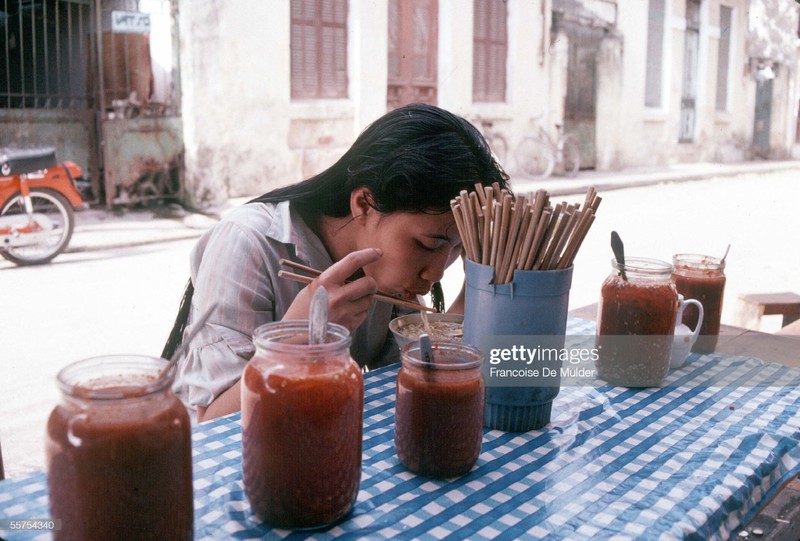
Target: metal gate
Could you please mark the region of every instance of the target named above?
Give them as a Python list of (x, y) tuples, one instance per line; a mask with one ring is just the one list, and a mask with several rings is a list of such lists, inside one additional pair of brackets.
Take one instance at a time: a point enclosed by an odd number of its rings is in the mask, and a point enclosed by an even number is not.
[(100, 146), (99, 160), (104, 180), (105, 201), (107, 206), (139, 203), (154, 199), (183, 198), (183, 148), (179, 93), (177, 6), (170, 0), (95, 0), (96, 27), (100, 29), (97, 45), (97, 60), (93, 74), (99, 98), (98, 119)]
[(108, 206), (141, 202), (151, 199), (182, 198), (183, 147), (180, 114), (180, 91), (178, 63), (177, 0), (0, 0), (0, 138), (5, 144), (22, 146), (53, 145), (61, 159), (70, 159), (80, 164), (91, 181), (96, 200)]

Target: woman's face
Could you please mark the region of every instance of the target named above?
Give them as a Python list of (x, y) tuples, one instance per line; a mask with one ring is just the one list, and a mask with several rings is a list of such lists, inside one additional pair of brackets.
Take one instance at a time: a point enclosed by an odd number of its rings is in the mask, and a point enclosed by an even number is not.
[(379, 289), (397, 296), (408, 298), (429, 293), (433, 283), (441, 280), (447, 267), (461, 254), (461, 241), (451, 212), (436, 214), (397, 212), (386, 214), (373, 211), (368, 214), (359, 244), (359, 248), (376, 247), (383, 251), (382, 259), (365, 267), (365, 272), (377, 281)]

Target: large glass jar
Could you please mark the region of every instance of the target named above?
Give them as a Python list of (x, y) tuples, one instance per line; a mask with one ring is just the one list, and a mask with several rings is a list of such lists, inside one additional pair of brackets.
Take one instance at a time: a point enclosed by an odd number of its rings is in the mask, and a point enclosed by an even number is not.
[(478, 349), (463, 343), (433, 341), (433, 362), (421, 361), (418, 341), (407, 344), (401, 352), (402, 365), (398, 375), (396, 389), (395, 443), (399, 461), (410, 470), (420, 474), (435, 477), (453, 477), (467, 473), (477, 461), (482, 446), (484, 399), (484, 385), (481, 373), (482, 355)]
[(255, 514), (272, 526), (293, 529), (310, 529), (329, 525), (344, 517), (351, 509), (356, 499), (360, 482), (362, 445), (363, 381), (361, 370), (349, 354), (350, 336), (346, 328), (329, 323), (325, 340), (319, 344), (309, 344), (308, 321), (286, 321), (270, 323), (257, 328), (254, 334), (256, 353), (246, 366), (242, 378), (243, 475), (245, 491)]
[(674, 285), (670, 280), (672, 265), (663, 261), (646, 258), (627, 258), (624, 266), (612, 259), (612, 272), (603, 283), (598, 311), (597, 336), (598, 357), (596, 364), (598, 376), (611, 384), (632, 387), (647, 387), (659, 385), (669, 369), (678, 304), (678, 295)]
[[(704, 310), (704, 315), (700, 328), (700, 333), (691, 351), (701, 353), (706, 353), (715, 351), (719, 335), (723, 298), (726, 279), (724, 272), (725, 262), (720, 258), (710, 256), (694, 254), (675, 254), (673, 258), (674, 269), (672, 275), (672, 279), (679, 293), (685, 297), (697, 299), (702, 305)], [(682, 323), (693, 329), (697, 323), (699, 311), (693, 306), (687, 306), (683, 314)]]
[(171, 391), (174, 368), (163, 378), (157, 377), (166, 364), (165, 360), (148, 356), (119, 355), (91, 358), (71, 364), (59, 372), (57, 379), (62, 398), (48, 418), (46, 440), (48, 484), (51, 516), (61, 519), (61, 530), (52, 532), (55, 540), (112, 539), (165, 539), (188, 540), (193, 538), (193, 505), (190, 418), (185, 407)]

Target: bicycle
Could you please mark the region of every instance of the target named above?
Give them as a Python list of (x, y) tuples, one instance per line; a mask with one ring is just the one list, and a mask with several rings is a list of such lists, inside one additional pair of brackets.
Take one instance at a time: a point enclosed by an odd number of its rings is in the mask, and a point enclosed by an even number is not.
[(481, 124), (481, 131), (485, 139), (489, 145), (491, 151), (496, 161), (502, 165), (504, 163), (508, 153), (509, 146), (504, 136), (499, 132), (493, 129), (494, 122), (490, 120), (476, 117), (477, 122)]
[(536, 123), (537, 132), (533, 135), (525, 135), (515, 150), (514, 158), (518, 167), (523, 173), (535, 179), (545, 179), (551, 176), (555, 171), (567, 177), (576, 177), (580, 168), (580, 148), (577, 138), (572, 134), (564, 133), (562, 124), (555, 124), (559, 137), (554, 141), (547, 131), (543, 129), (537, 118), (531, 120)]

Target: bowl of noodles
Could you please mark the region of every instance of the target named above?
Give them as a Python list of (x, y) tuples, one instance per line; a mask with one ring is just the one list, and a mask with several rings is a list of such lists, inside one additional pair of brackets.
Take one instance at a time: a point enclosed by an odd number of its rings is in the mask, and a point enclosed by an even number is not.
[(463, 341), (463, 315), (459, 314), (437, 313), (425, 313), (428, 325), (427, 329), (420, 313), (414, 313), (395, 318), (391, 321), (389, 326), (400, 348), (407, 344), (418, 340), (420, 335), (427, 332), (431, 340)]

